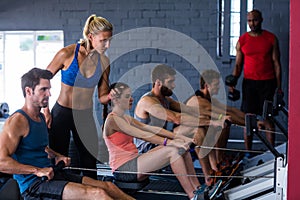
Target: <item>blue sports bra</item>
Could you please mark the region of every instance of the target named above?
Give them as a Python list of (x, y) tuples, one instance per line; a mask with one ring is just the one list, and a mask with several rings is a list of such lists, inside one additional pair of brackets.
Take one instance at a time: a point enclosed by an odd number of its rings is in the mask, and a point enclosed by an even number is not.
[(79, 68), (78, 59), (77, 59), (80, 46), (80, 43), (77, 43), (75, 53), (74, 58), (68, 69), (64, 70), (61, 70), (61, 81), (65, 84), (71, 86), (73, 86), (83, 88), (92, 88), (96, 86), (97, 86), (101, 76), (101, 67), (100, 56), (99, 54), (98, 62), (95, 72), (91, 77), (87, 78), (83, 76), (80, 72)]

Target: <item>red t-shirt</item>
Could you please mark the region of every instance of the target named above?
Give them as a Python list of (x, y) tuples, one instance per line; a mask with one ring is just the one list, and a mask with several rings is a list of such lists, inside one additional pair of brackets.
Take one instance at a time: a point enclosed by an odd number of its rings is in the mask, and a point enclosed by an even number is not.
[(275, 78), (275, 73), (272, 59), (272, 55), (273, 47), (275, 39), (275, 35), (270, 32), (263, 30), (262, 34), (258, 36), (252, 36), (248, 33), (243, 34), (239, 39), (239, 43), (241, 48), (241, 50), (244, 56), (244, 78), (254, 80), (267, 80)]

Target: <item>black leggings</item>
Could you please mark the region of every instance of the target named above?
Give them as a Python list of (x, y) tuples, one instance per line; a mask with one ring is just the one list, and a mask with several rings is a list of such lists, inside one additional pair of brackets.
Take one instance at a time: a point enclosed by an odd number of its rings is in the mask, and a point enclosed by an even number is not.
[[(51, 127), (49, 130), (49, 144), (50, 148), (63, 155), (68, 156), (69, 150), (70, 138), (70, 134), (72, 130), (73, 139), (79, 154), (79, 167), (85, 168), (96, 169), (96, 163), (98, 152), (98, 139), (97, 130), (93, 116), (92, 109), (82, 110), (74, 110), (61, 106), (57, 102), (52, 109), (51, 113), (52, 117), (52, 122)], [(97, 178), (97, 173), (90, 171), (82, 171), (83, 175), (88, 176), (92, 178)]]

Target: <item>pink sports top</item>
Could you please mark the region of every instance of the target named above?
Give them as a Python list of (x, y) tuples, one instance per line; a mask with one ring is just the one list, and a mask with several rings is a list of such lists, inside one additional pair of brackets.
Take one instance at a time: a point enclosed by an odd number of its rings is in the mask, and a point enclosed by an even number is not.
[(109, 136), (102, 135), (107, 146), (109, 154), (109, 164), (112, 169), (113, 172), (125, 163), (137, 157), (138, 156), (138, 152), (136, 147), (133, 142), (133, 137), (129, 135), (125, 134), (121, 132), (116, 132)]

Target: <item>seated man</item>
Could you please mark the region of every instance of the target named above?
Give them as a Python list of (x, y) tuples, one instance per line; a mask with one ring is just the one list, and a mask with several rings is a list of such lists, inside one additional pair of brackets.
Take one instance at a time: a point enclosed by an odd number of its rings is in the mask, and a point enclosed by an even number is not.
[[(48, 106), (48, 102), (50, 94), (50, 81), (52, 74), (50, 71), (34, 68), (22, 76), (21, 81), (22, 89), (25, 100), (23, 107), (11, 115), (7, 120), (0, 135), (0, 171), (5, 173), (14, 174), (14, 179), (17, 180), (23, 199), (76, 199), (80, 198), (85, 199), (134, 199), (124, 193), (112, 183), (99, 181), (88, 177), (71, 174), (64, 171), (55, 174), (49, 158), (55, 158), (56, 163), (63, 161), (67, 167), (70, 163), (70, 158), (64, 156), (48, 148), (48, 132), (44, 115), (40, 112), (41, 108)], [(47, 177), (47, 181), (43, 180), (42, 177)]]
[[(177, 127), (175, 134), (182, 134), (204, 139), (204, 135), (194, 134), (199, 126), (208, 126), (210, 125), (218, 127), (223, 127), (225, 119), (229, 119), (229, 116), (222, 116), (219, 119), (220, 114), (201, 109), (199, 115), (199, 108), (189, 107), (184, 104), (174, 100), (170, 96), (172, 95), (172, 91), (175, 87), (175, 79), (176, 71), (167, 65), (159, 64), (152, 71), (151, 77), (152, 79), (152, 90), (141, 97), (136, 106), (135, 111), (135, 118), (144, 123), (165, 128), (166, 127), (165, 123), (171, 122), (178, 125), (185, 125), (183, 126)], [(135, 143), (140, 153), (146, 152), (156, 146), (142, 139), (135, 139)], [(205, 169), (208, 164), (206, 159), (200, 159), (201, 167)], [(205, 172), (210, 170), (204, 170), (204, 171), (208, 177), (209, 174)], [(197, 142), (196, 145), (200, 145), (202, 144)], [(216, 119), (218, 120), (211, 120), (211, 118)]]
[[(219, 91), (220, 75), (217, 71), (213, 70), (206, 70), (202, 72), (200, 80), (200, 89), (196, 91), (194, 95), (187, 100), (186, 104), (189, 106), (197, 107), (201, 110), (205, 109), (206, 110), (215, 112), (220, 113), (220, 116), (225, 115), (230, 115), (232, 123), (237, 124), (243, 126), (245, 125), (245, 113), (236, 108), (228, 106), (222, 103), (212, 96), (219, 94), (218, 93)], [(204, 133), (201, 134), (208, 134), (206, 139), (213, 138), (212, 140), (217, 140), (216, 145), (214, 146), (218, 147), (225, 148), (228, 140), (230, 128), (227, 126), (222, 129), (222, 131), (214, 129), (214, 127), (210, 127), (209, 132), (207, 132), (207, 129), (199, 128), (198, 132), (199, 131)], [(212, 170), (217, 171), (219, 170), (219, 166), (223, 158), (223, 152), (216, 150), (210, 150), (209, 155), (209, 160)], [(200, 152), (199, 148), (197, 156), (201, 156), (204, 152)], [(208, 141), (205, 141), (204, 146), (210, 146), (205, 144)], [(204, 149), (200, 151), (205, 151)]]

